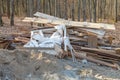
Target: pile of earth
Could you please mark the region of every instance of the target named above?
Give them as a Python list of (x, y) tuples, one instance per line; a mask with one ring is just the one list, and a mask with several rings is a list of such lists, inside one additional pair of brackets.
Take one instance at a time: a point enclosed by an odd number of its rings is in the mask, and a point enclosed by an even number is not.
[(105, 66), (101, 66), (90, 62), (87, 62), (87, 64), (82, 63), (82, 61), (81, 60), (77, 60), (77, 62), (72, 62), (72, 60), (71, 58), (59, 59), (54, 56), (44, 53), (42, 53), (38, 50), (18, 50), (18, 49), (13, 51), (5, 50), (1, 49), (0, 52), (0, 78), (3, 80), (120, 80), (120, 71), (116, 70), (113, 69)]

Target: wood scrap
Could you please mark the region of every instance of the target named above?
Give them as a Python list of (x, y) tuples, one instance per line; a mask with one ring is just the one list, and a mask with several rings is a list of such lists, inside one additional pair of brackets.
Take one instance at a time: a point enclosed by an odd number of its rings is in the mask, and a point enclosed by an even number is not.
[(60, 19), (56, 20), (52, 19), (53, 20), (39, 18), (33, 17), (34, 18), (29, 17), (25, 17), (27, 18), (23, 18), (25, 19), (21, 21), (26, 22), (30, 22), (37, 23), (50, 24), (57, 24), (55, 25), (61, 24), (65, 24), (65, 25), (70, 27), (71, 26), (83, 28), (87, 28), (98, 29), (102, 29), (115, 30), (115, 26), (114, 25), (99, 23), (94, 23), (84, 22), (80, 22), (65, 20), (58, 20)]
[(119, 68), (115, 65), (110, 63), (109, 63), (99, 60), (89, 57), (81, 55), (81, 54), (76, 52), (75, 55), (75, 57), (79, 58), (86, 59), (90, 61), (94, 62), (98, 64), (104, 65), (117, 69)]
[(97, 44), (98, 40), (97, 42), (97, 36), (95, 35), (89, 35), (88, 38), (88, 47), (93, 48), (97, 48)]
[(30, 39), (29, 38), (21, 37), (15, 37), (15, 40), (13, 41), (22, 41), (20, 42), (27, 43)]
[[(61, 21), (62, 20), (64, 25), (65, 24), (69, 24), (65, 26), (74, 26), (75, 27), (76, 26), (80, 27), (84, 27), (88, 28), (86, 27), (91, 28), (95, 28), (99, 29), (97, 28), (110, 29), (115, 30), (115, 26), (113, 25), (106, 24), (100, 23), (93, 23), (83, 22), (71, 21), (65, 20), (57, 17), (51, 16), (50, 15), (38, 12), (37, 11), (34, 15), (34, 16), (38, 16), (36, 17), (47, 19), (52, 21), (52, 22), (56, 21), (57, 23), (57, 19), (59, 21), (60, 20)], [(62, 24), (61, 22), (60, 24)]]
[(116, 54), (120, 55), (120, 48), (116, 48), (116, 50), (115, 48)]
[(91, 52), (94, 53), (103, 55), (107, 55), (107, 56), (116, 58), (120, 59), (120, 55), (116, 54), (115, 51), (111, 50), (98, 49), (92, 48), (81, 47), (81, 51)]
[[(80, 22), (67, 20), (52, 16), (43, 13), (37, 12), (33, 15), (37, 17), (30, 18), (32, 17), (27, 17), (22, 21), (25, 22), (29, 22), (45, 24), (58, 25), (62, 24), (66, 25), (67, 31), (67, 36), (68, 34), (70, 41), (70, 45), (71, 43), (73, 47), (76, 52), (75, 51), (75, 56), (79, 58), (86, 59), (90, 61), (94, 62), (98, 64), (104, 65), (115, 68), (117, 68), (119, 67), (113, 64), (117, 64), (120, 60), (120, 55), (115, 53), (119, 53), (119, 52), (112, 50), (106, 50), (107, 48), (112, 47), (112, 44), (113, 38), (109, 37), (105, 38), (104, 36), (105, 34), (105, 30), (115, 30), (115, 26), (113, 25), (101, 23), (96, 23), (84, 22)], [(50, 35), (56, 30), (53, 28), (47, 28), (43, 27), (42, 29), (38, 28), (44, 32), (44, 33), (48, 35), (48, 34)], [(57, 52), (62, 54), (62, 55), (66, 54), (66, 53), (63, 49), (65, 48), (63, 47), (61, 48), (57, 46), (55, 49)], [(83, 55), (78, 52), (84, 51), (86, 54), (86, 56)], [(104, 47), (105, 48), (106, 46), (106, 49), (100, 49)], [(68, 51), (67, 53), (69, 53), (69, 49)], [(61, 58), (61, 55), (60, 56)]]

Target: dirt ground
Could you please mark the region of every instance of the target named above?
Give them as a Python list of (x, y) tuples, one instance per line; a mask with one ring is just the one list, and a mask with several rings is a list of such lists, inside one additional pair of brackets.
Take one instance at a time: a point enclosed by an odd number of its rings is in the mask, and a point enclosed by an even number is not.
[[(86, 64), (82, 63), (82, 61), (77, 60), (77, 62), (72, 62), (72, 60), (71, 58), (59, 59), (53, 56), (49, 55), (45, 53), (42, 53), (38, 50), (22, 50), (18, 49), (12, 50), (6, 50), (0, 49), (0, 79), (5, 80), (44, 80), (120, 80), (120, 71), (104, 66), (98, 65), (100, 64), (95, 64), (91, 62), (88, 61)], [(10, 33), (17, 33), (21, 34), (22, 33), (26, 33), (26, 31), (28, 31), (32, 30), (32, 27), (30, 27), (30, 24), (24, 23), (22, 23), (20, 19), (16, 19), (15, 22), (15, 27), (10, 27), (8, 22), (10, 21), (6, 18), (4, 18), (4, 27), (0, 27), (0, 35), (10, 35)], [(119, 46), (120, 44), (120, 23), (119, 21), (116, 25), (116, 30), (114, 31), (107, 31), (106, 35), (114, 36), (115, 40), (114, 39), (113, 44)]]
[(71, 58), (59, 59), (53, 56), (49, 55), (45, 53), (41, 53), (40, 51), (36, 50), (16, 50), (12, 51), (4, 50), (0, 50), (0, 77), (5, 80), (5, 78), (8, 78), (12, 80), (16, 79), (17, 80), (120, 80), (120, 71), (118, 70), (113, 69), (108, 67), (102, 66), (100, 66), (96, 64), (89, 62), (86, 64), (84, 64), (80, 61), (74, 62), (73, 63)]

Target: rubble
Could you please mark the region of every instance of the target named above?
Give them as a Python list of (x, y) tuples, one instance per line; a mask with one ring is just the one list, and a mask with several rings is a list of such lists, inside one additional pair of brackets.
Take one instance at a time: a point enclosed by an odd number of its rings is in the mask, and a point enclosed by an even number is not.
[[(57, 30), (59, 32), (61, 33), (62, 39), (60, 39), (60, 36), (55, 38), (58, 40), (52, 40), (57, 42), (53, 42), (58, 44), (61, 46), (63, 45), (60, 44), (64, 43), (63, 49), (62, 47), (60, 48), (64, 50), (64, 51), (61, 50), (57, 52), (62, 52), (64, 55), (66, 50), (69, 55), (69, 52), (70, 52), (73, 58), (73, 60), (75, 60), (74, 56), (80, 59), (88, 59), (86, 60), (94, 62), (98, 64), (104, 65), (118, 69), (119, 69), (119, 67), (113, 64), (119, 64), (120, 58), (118, 54), (116, 54), (115, 49), (117, 47), (113, 46), (112, 45), (112, 40), (115, 38), (111, 37), (104, 37), (105, 33), (105, 29), (110, 30), (115, 30), (115, 26), (114, 25), (99, 23), (80, 22), (73, 21), (61, 19), (61, 18), (56, 17), (45, 14), (43, 13), (37, 12), (33, 15), (37, 17), (32, 18), (28, 17), (27, 17), (22, 21), (25, 22), (31, 22), (35, 23), (50, 24), (57, 25)], [(37, 37), (38, 41), (44, 39), (43, 36), (43, 32), (42, 32), (43, 30), (45, 34), (46, 33), (48, 32), (49, 36), (51, 34), (52, 36), (53, 30), (53, 28), (49, 27), (48, 26), (48, 30), (44, 27), (43, 29), (38, 30), (36, 31), (40, 31), (40, 35), (42, 36)], [(61, 28), (60, 24), (61, 25), (65, 25), (64, 28), (65, 30), (62, 31), (62, 29), (59, 31), (58, 30), (58, 28)], [(85, 56), (81, 54), (82, 51), (86, 52), (86, 56)], [(42, 47), (42, 46), (38, 46), (38, 44), (33, 42), (33, 43), (37, 45), (35, 47)], [(66, 48), (67, 45), (71, 51), (69, 51)], [(48, 31), (50, 28), (52, 29), (52, 31)], [(46, 39), (48, 40), (52, 37), (48, 38)], [(46, 40), (44, 40), (40, 42), (44, 42)], [(43, 46), (45, 47), (48, 45)], [(33, 38), (33, 36), (30, 37)], [(54, 45), (50, 46), (53, 47), (53, 46)], [(55, 31), (54, 33), (56, 33)], [(31, 34), (33, 34), (32, 32)], [(48, 42), (50, 42), (49, 40)], [(31, 46), (33, 47), (35, 46)]]

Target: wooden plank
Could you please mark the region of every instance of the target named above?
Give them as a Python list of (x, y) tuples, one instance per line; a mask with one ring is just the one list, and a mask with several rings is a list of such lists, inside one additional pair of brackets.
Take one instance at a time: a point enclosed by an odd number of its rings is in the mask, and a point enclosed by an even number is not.
[(102, 29), (115, 30), (115, 26), (113, 25), (100, 23), (96, 23), (84, 22), (71, 21), (67, 20), (63, 20), (57, 19), (58, 20), (52, 19), (45, 19), (33, 17), (34, 18), (29, 17), (25, 17), (27, 18), (23, 18), (25, 19), (21, 21), (26, 22), (31, 22), (38, 23), (49, 24), (53, 24), (58, 25), (59, 24), (63, 24), (69, 27), (73, 26), (76, 27), (87, 28), (98, 29)]
[(49, 14), (45, 14), (40, 12), (36, 12), (34, 15), (34, 16), (46, 19), (53, 19), (57, 20), (58, 19), (62, 19), (57, 17), (56, 17), (48, 15)]
[(100, 49), (92, 48), (80, 47), (81, 52), (82, 51), (91, 52), (97, 54), (103, 55), (116, 58), (120, 59), (120, 55), (116, 54), (114, 50), (108, 50)]
[(118, 53), (120, 56), (120, 48), (116, 48), (115, 50), (117, 55)]
[[(33, 15), (40, 18), (49, 19), (50, 20), (51, 19), (58, 20), (62, 20), (67, 21), (67, 20), (60, 18), (56, 17), (46, 14), (39, 12), (37, 12)], [(98, 26), (96, 23), (95, 23), (81, 22), (83, 23), (82, 26), (84, 25), (85, 26), (94, 25), (92, 26), (96, 25), (98, 27), (99, 24), (100, 27), (100, 24), (103, 28), (103, 26), (107, 28), (108, 27), (109, 29), (110, 25), (112, 28), (113, 26), (115, 30), (115, 26), (113, 25), (106, 24), (100, 23), (98, 23)], [(74, 24), (77, 24), (75, 23), (79, 24), (79, 22), (73, 21)], [(80, 25), (81, 25), (81, 24), (80, 23)]]
[(118, 69), (118, 67), (116, 65), (106, 62), (92, 58), (90, 57), (84, 56), (79, 53), (75, 52), (75, 57), (79, 58), (86, 59), (90, 61), (95, 62), (95, 63), (107, 66)]
[(29, 42), (30, 39), (25, 37), (15, 37), (15, 40), (13, 41), (20, 41), (25, 43)]
[(97, 48), (98, 44), (97, 46), (98, 39), (97, 41), (97, 36), (93, 35), (89, 35), (88, 38), (88, 47), (93, 48)]

